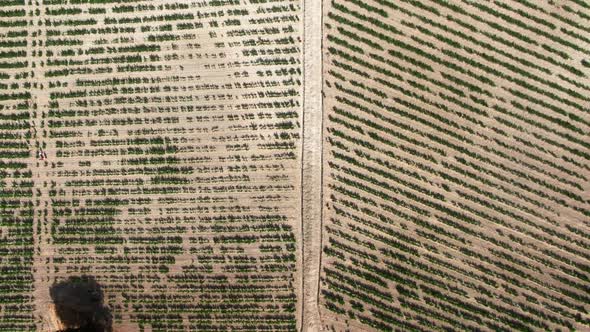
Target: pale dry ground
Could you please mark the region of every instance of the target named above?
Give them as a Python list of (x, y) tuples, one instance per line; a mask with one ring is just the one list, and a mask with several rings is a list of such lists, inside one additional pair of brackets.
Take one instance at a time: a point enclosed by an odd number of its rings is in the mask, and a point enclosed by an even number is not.
[(66, 328), (60, 320), (55, 311), (55, 306), (52, 304), (48, 304), (46, 309), (44, 309), (42, 313), (39, 313), (44, 317), (42, 321), (48, 325), (40, 328), (45, 331), (45, 330), (50, 331), (57, 331), (62, 330)]
[(323, 189), (322, 182), (322, 54), (321, 46), (322, 38), (322, 1), (314, 0), (306, 0), (304, 10), (304, 65), (305, 71), (304, 80), (304, 109), (302, 170), (303, 174), (302, 193), (302, 205), (303, 213), (302, 217), (303, 241), (303, 296), (302, 301), (304, 308), (302, 319), (302, 331), (314, 332), (321, 328), (318, 303), (321, 247), (322, 193)]
[[(39, 160), (37, 151), (32, 151), (31, 155), (37, 160), (32, 162), (30, 167), (33, 172), (33, 178), (40, 190), (34, 193), (34, 199), (38, 201), (34, 217), (33, 229), (35, 254), (34, 257), (33, 274), (35, 278), (34, 297), (36, 302), (34, 315), (37, 317), (42, 317), (40, 331), (52, 331), (59, 330), (63, 328), (55, 314), (54, 307), (51, 301), (48, 290), (51, 285), (49, 259), (56, 254), (53, 247), (49, 243), (49, 229), (47, 221), (51, 213), (50, 205), (51, 201), (46, 187), (50, 179), (47, 175), (46, 170), (49, 164)], [(35, 144), (40, 146), (43, 139), (43, 113), (37, 110), (35, 119), (32, 120), (33, 126), (33, 140)], [(33, 93), (33, 102), (43, 109), (43, 106), (48, 105), (50, 96), (46, 93)], [(48, 85), (42, 72), (39, 67), (35, 79), (38, 88)], [(44, 48), (40, 45), (36, 45), (35, 51), (42, 52)], [(34, 39), (30, 34), (28, 38), (29, 45), (33, 44)], [(34, 6), (30, 6), (32, 11)], [(47, 216), (45, 210), (49, 213)]]

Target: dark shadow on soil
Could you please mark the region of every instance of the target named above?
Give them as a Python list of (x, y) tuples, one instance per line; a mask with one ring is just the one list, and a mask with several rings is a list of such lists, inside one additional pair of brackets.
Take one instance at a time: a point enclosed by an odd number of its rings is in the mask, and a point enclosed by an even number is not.
[(109, 308), (103, 304), (104, 296), (102, 289), (93, 276), (75, 276), (54, 284), (50, 289), (50, 295), (55, 305), (56, 314), (66, 328), (66, 329), (59, 332), (112, 332), (112, 316)]

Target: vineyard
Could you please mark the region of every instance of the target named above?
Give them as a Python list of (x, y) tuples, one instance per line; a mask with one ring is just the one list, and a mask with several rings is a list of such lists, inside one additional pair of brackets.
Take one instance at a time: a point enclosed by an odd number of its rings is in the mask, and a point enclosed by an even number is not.
[(554, 1), (334, 0), (324, 2), (324, 198), (320, 298), (320, 314), (325, 329), (356, 331), (584, 331), (590, 329), (590, 195), (590, 38), (590, 3), (583, 0)]
[(295, 331), (301, 280), (296, 274), (299, 257), (299, 206), (290, 202), (299, 200), (301, 70), (300, 1), (209, 1), (25, 0), (0, 2), (0, 68), (2, 144), (2, 194), (0, 243), (0, 331), (53, 331), (48, 287), (71, 276), (94, 275), (102, 286), (117, 331)]
[(26, 21), (23, 17), (23, 8), (7, 1), (0, 3), (0, 331), (34, 331), (33, 314), (34, 310), (33, 299), (34, 282), (33, 269), (35, 249), (34, 244), (34, 216), (35, 212), (34, 199), (35, 192), (34, 188), (35, 180), (29, 164), (33, 153), (30, 145), (32, 141), (31, 126), (31, 118), (36, 106), (31, 101), (31, 93), (27, 90), (32, 86), (26, 47), (28, 30)]
[(106, 332), (209, 331), (368, 331), (590, 331), (590, 2), (579, 0), (0, 0), (0, 332), (54, 332), (90, 327), (87, 315)]

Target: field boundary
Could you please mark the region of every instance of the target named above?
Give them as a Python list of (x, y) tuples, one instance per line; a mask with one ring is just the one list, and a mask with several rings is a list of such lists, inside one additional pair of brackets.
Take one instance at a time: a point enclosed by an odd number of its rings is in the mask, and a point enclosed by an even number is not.
[(318, 331), (320, 324), (318, 301), (321, 242), (322, 182), (322, 53), (321, 45), (322, 41), (322, 1), (314, 0), (304, 0), (304, 35), (303, 46), (304, 60), (303, 64), (304, 78), (303, 117), (302, 121), (303, 133), (303, 144), (301, 176), (301, 195), (302, 245), (303, 249), (302, 260), (303, 269), (302, 288), (303, 292), (301, 326), (301, 331)]

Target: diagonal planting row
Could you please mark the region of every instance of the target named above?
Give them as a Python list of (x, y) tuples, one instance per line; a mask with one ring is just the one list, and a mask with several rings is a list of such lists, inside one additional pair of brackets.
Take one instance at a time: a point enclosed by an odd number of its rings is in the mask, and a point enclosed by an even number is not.
[(584, 36), (590, 25), (583, 0), (566, 5), (536, 4), (526, 1), (448, 1), (335, 0), (325, 3), (324, 49), (325, 75), (324, 231), (320, 301), (327, 326), (389, 331), (473, 330), (482, 328), (500, 331), (516, 330), (583, 329), (589, 326), (590, 223), (589, 179), (590, 85), (588, 65), (590, 41)]

